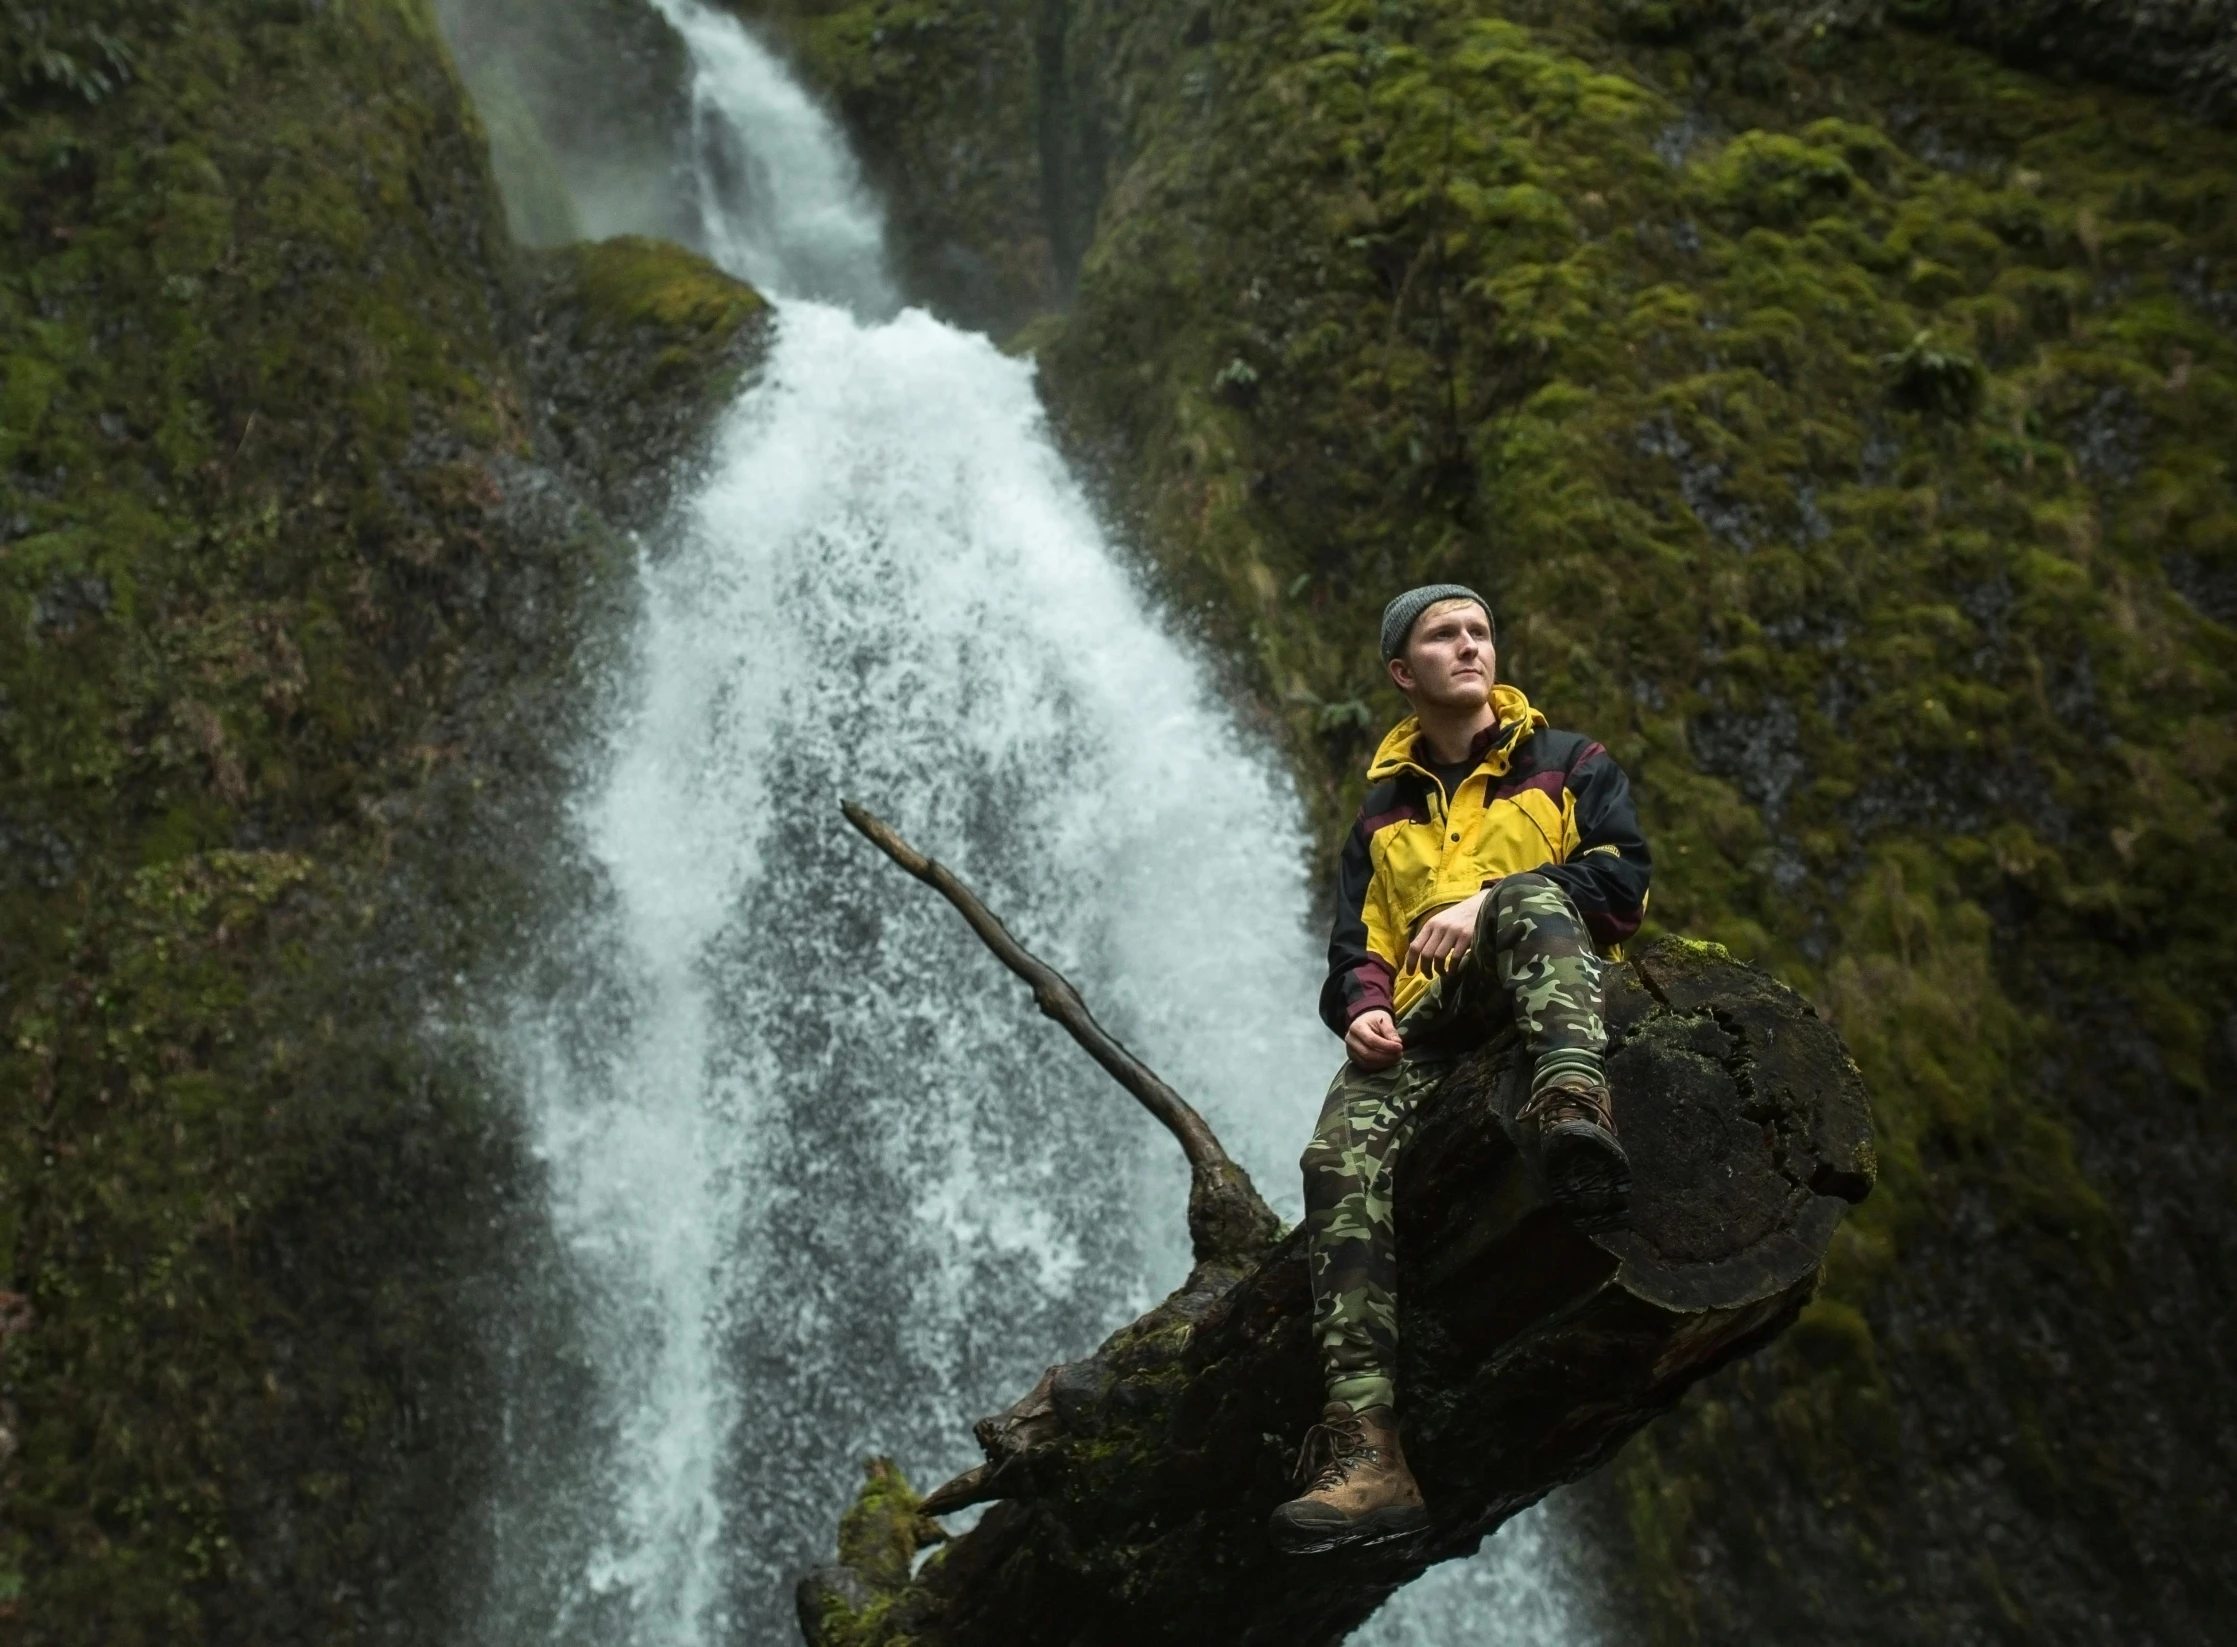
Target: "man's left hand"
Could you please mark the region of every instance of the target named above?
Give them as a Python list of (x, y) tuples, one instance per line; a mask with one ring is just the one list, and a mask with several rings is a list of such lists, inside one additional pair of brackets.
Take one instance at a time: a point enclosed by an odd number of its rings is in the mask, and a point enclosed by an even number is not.
[(1487, 889), (1428, 915), (1416, 930), (1404, 958), (1402, 971), (1420, 971), (1434, 976), (1448, 971), (1472, 948), (1482, 903), (1489, 894)]

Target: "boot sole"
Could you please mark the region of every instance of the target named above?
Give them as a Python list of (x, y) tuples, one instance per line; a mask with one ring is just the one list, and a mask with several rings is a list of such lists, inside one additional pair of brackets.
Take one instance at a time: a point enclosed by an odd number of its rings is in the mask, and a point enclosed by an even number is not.
[(1366, 1547), (1412, 1538), (1429, 1527), (1426, 1508), (1393, 1506), (1350, 1519), (1335, 1515), (1325, 1518), (1299, 1519), (1286, 1514), (1286, 1505), (1274, 1511), (1269, 1527), (1275, 1546), (1284, 1553), (1296, 1555), (1325, 1553), (1341, 1549)]
[(1627, 1155), (1611, 1132), (1585, 1121), (1570, 1121), (1550, 1129), (1541, 1140), (1541, 1163), (1550, 1197), (1575, 1227), (1586, 1233), (1602, 1233), (1629, 1228), (1632, 1175)]

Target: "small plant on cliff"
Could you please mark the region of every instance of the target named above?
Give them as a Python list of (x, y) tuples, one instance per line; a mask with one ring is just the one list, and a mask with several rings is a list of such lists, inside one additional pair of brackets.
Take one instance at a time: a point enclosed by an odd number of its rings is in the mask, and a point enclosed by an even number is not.
[(1891, 395), (1901, 406), (1963, 420), (1978, 412), (1986, 381), (1979, 362), (1968, 354), (1936, 345), (1929, 330), (1920, 330), (1905, 348), (1882, 356), (1881, 365), (1891, 376)]

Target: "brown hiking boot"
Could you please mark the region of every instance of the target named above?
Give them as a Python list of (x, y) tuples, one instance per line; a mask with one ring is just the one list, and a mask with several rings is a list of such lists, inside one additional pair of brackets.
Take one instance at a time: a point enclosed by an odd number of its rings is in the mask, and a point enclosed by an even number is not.
[(1616, 1136), (1611, 1097), (1605, 1087), (1556, 1084), (1540, 1089), (1521, 1107), (1516, 1120), (1536, 1128), (1541, 1169), (1551, 1198), (1577, 1228), (1591, 1234), (1628, 1226), (1631, 1171), (1628, 1158)]
[(1304, 1495), (1279, 1505), (1271, 1517), (1271, 1534), (1278, 1548), (1295, 1555), (1406, 1538), (1429, 1524), (1422, 1495), (1405, 1462), (1395, 1416), (1388, 1406), (1355, 1413), (1345, 1403), (1333, 1402), (1326, 1407), (1321, 1423), (1308, 1432), (1298, 1461), (1298, 1484), (1311, 1483)]

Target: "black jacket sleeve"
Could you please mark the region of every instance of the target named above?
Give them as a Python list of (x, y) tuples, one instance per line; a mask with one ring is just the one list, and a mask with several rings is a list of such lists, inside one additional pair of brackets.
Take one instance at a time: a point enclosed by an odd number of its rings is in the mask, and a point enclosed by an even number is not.
[(1331, 934), (1328, 972), (1319, 999), (1319, 1015), (1333, 1032), (1344, 1036), (1352, 1020), (1367, 1010), (1392, 1008), (1393, 971), (1390, 963), (1371, 948), (1365, 909), (1372, 882), (1371, 850), (1372, 822), (1365, 807), (1345, 842), (1338, 864), (1335, 920)]
[(1604, 947), (1622, 943), (1636, 933), (1643, 918), (1651, 875), (1651, 855), (1642, 834), (1625, 774), (1599, 743), (1588, 743), (1570, 764), (1564, 782), (1573, 799), (1579, 842), (1567, 860), (1541, 872), (1568, 891), (1596, 941)]

